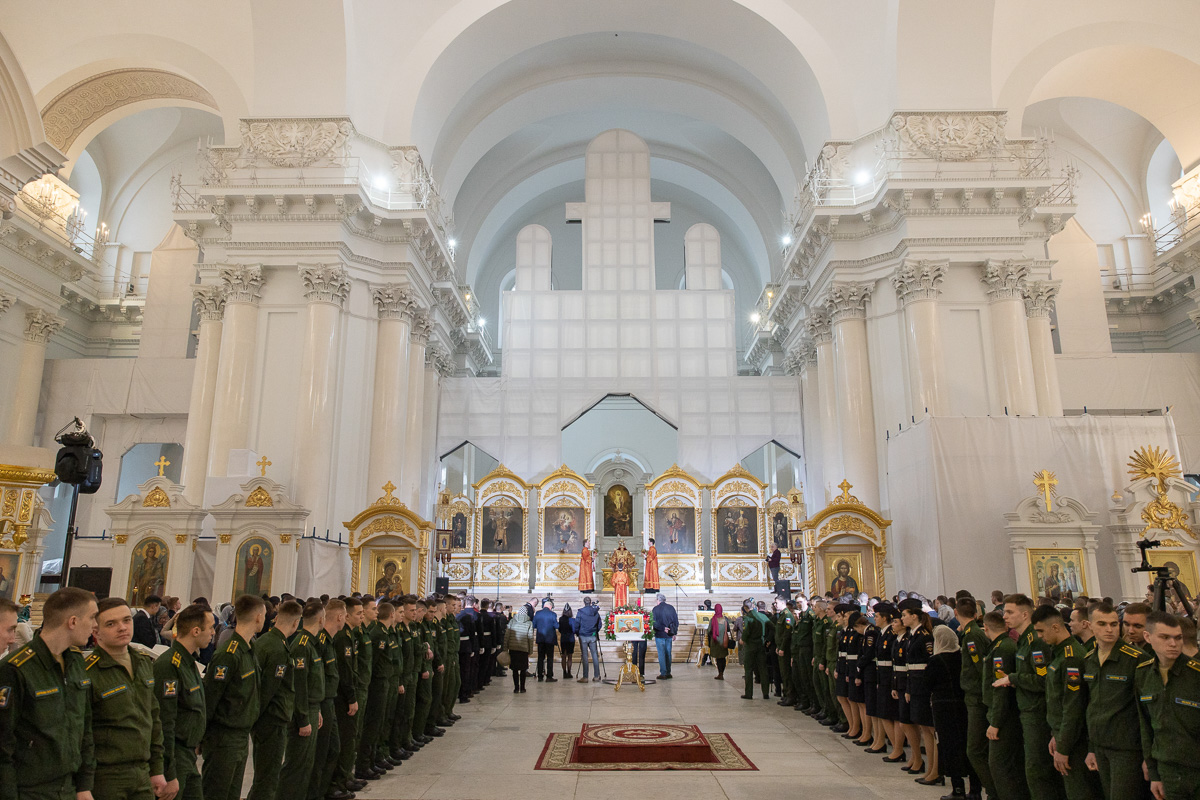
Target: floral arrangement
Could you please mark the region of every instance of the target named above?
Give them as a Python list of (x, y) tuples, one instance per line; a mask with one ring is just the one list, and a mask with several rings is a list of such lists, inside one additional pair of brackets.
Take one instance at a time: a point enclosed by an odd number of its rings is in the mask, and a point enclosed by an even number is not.
[(643, 630), (642, 639), (648, 640), (653, 638), (653, 623), (651, 613), (643, 607), (639, 606), (626, 605), (615, 609), (607, 614), (605, 618), (604, 634), (606, 640), (616, 640), (615, 623), (615, 614), (641, 614), (643, 621)]

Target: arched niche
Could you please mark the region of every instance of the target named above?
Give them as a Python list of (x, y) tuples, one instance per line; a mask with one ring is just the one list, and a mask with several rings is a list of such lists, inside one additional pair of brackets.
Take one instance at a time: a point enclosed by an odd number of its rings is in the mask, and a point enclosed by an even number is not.
[(475, 536), (474, 541), (475, 583), (513, 589), (529, 589), (529, 536), (528, 517), (530, 485), (501, 464), (475, 485), (476, 509), (474, 524)]
[(676, 464), (646, 484), (646, 516), (644, 522), (647, 538), (654, 538), (659, 558), (660, 581), (664, 585), (673, 580), (685, 588), (703, 588), (706, 584), (702, 537), (702, 494), (703, 484)]
[(711, 491), (712, 500), (710, 553), (713, 586), (719, 588), (757, 588), (770, 584), (765, 561), (767, 553), (765, 507), (767, 485), (742, 467), (740, 463), (712, 484)]
[(345, 524), (349, 534), (349, 553), (351, 561), (351, 591), (379, 595), (382, 589), (384, 594), (412, 593), (422, 596), (428, 592), (430, 537), (434, 529), (433, 524), (422, 519), (392, 494), (397, 488), (390, 482), (383, 487), (385, 494)]
[[(842, 491), (830, 504), (801, 525), (805, 539), (805, 558), (808, 575), (808, 586), (811, 593), (822, 594), (831, 590), (840, 576), (838, 565), (845, 561), (850, 573), (837, 588), (882, 596), (886, 594), (887, 529), (892, 522), (860, 502), (849, 490), (854, 487), (844, 479), (839, 486)], [(854, 584), (847, 584), (846, 579), (852, 580)]]
[(594, 486), (564, 464), (544, 479), (538, 486), (536, 531), (538, 546), (535, 568), (536, 587), (577, 587), (582, 550), (585, 544), (594, 550), (596, 536), (590, 499)]

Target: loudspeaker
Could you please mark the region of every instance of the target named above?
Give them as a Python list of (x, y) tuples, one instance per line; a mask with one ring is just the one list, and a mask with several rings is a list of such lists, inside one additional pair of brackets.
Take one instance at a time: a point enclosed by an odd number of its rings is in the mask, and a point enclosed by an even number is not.
[(435, 593), (442, 595), (449, 595), (449, 581), (448, 577), (435, 577)]
[(98, 599), (106, 599), (109, 595), (112, 577), (112, 567), (99, 567), (95, 568), (83, 566), (70, 568), (68, 582), (68, 586), (81, 588), (93, 592)]
[(775, 581), (774, 592), (777, 596), (782, 596), (786, 599), (791, 599), (791, 589), (790, 580), (783, 579)]

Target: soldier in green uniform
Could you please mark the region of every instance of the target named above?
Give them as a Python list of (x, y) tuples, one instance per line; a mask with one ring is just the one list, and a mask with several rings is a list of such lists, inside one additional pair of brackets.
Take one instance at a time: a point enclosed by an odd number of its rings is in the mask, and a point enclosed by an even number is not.
[(234, 604), (235, 630), (232, 636), (214, 655), (205, 671), (206, 731), (202, 746), (203, 760), (202, 775), (203, 793), (206, 800), (236, 800), (240, 797), (251, 729), (259, 715), (258, 668), (249, 642), (264, 627), (266, 611), (262, 598), (243, 594)]
[(448, 661), (446, 646), (445, 630), (442, 621), (445, 611), (445, 604), (438, 596), (431, 596), (427, 601), (427, 621), (430, 643), (434, 653), (432, 681), (431, 685), (432, 695), (424, 732), (428, 736), (444, 736), (445, 730), (439, 726), (444, 708), (443, 697), (446, 679), (446, 665)]
[(364, 743), (364, 724), (367, 714), (367, 704), (372, 674), (374, 652), (370, 629), (375, 623), (377, 614), (376, 601), (368, 595), (362, 599), (360, 622), (355, 631), (355, 636), (358, 646), (358, 661), (356, 693), (360, 711), (356, 716), (356, 733), (355, 750), (351, 753), (343, 752), (342, 758), (349, 761), (354, 771), (355, 778), (360, 782), (378, 779), (383, 773), (371, 766), (364, 769), (359, 767)]
[(162, 731), (158, 705), (156, 701), (153, 658), (129, 646), (133, 635), (133, 618), (126, 601), (119, 597), (109, 597), (98, 603), (96, 647), (85, 659), (86, 673), (91, 682), (92, 727), (96, 767), (92, 792), (96, 797), (128, 800), (153, 800), (167, 791), (168, 783), (164, 776)]
[(764, 699), (769, 699), (769, 686), (766, 681), (764, 642), (770, 637), (769, 620), (755, 608), (753, 599), (748, 599), (743, 603), (742, 616), (743, 626), (741, 640), (742, 662), (744, 669), (745, 690), (742, 699), (754, 700), (754, 686), (756, 682), (761, 685)]
[(354, 778), (354, 763), (357, 751), (360, 679), (358, 673), (360, 665), (360, 645), (357, 631), (363, 620), (363, 604), (361, 598), (345, 598), (346, 616), (344, 624), (334, 637), (334, 644), (337, 651), (340, 682), (336, 706), (338, 718), (339, 741), (339, 753), (333, 777), (334, 785), (352, 793), (364, 787), (367, 783)]
[(775, 645), (783, 696), (778, 704), (785, 706), (793, 706), (797, 702), (795, 686), (793, 680), (792, 657), (792, 637), (798, 622), (794, 613), (795, 603), (780, 596), (776, 601), (777, 617), (775, 627)]
[(993, 611), (984, 615), (983, 626), (985, 634), (991, 642), (986, 659), (987, 669), (984, 675), (982, 698), (987, 710), (990, 770), (1000, 798), (1007, 800), (1030, 800), (1024, 772), (1024, 760), (1020, 719), (1015, 690), (1005, 678), (1015, 670), (1017, 646), (1008, 634), (1008, 626), (1001, 612)]
[(430, 625), (428, 606), (424, 601), (418, 600), (417, 604), (418, 618), (413, 630), (419, 635), (419, 643), (417, 655), (418, 661), (423, 657), (422, 671), (417, 682), (416, 703), (413, 715), (412, 733), (414, 740), (424, 743), (432, 742), (432, 738), (427, 731), (428, 714), (432, 704), (433, 679), (436, 668)]
[(1045, 684), (1045, 700), (1048, 724), (1051, 730), (1050, 748), (1055, 768), (1060, 773), (1068, 800), (1091, 800), (1100, 796), (1101, 790), (1097, 774), (1088, 768), (1086, 761), (1087, 752), (1086, 721), (1087, 691), (1082, 677), (1085, 658), (1083, 647), (1072, 635), (1060, 611), (1052, 606), (1040, 606), (1031, 617), (1037, 637), (1053, 649)]
[(253, 746), (253, 782), (246, 800), (274, 800), (278, 795), (281, 769), (287, 743), (287, 731), (294, 709), (294, 673), (288, 639), (297, 629), (301, 621), (302, 609), (298, 602), (290, 600), (281, 603), (277, 609), (273, 627), (254, 641), (254, 654), (259, 670), (260, 714), (251, 731)]
[(983, 701), (984, 678), (990, 673), (988, 655), (992, 643), (977, 619), (979, 607), (972, 597), (962, 597), (955, 602), (955, 614), (958, 621), (962, 656), (960, 682), (967, 711), (967, 733), (966, 750), (969, 761), (989, 797), (998, 797), (989, 765), (987, 730), (988, 726), (987, 709)]
[(833, 714), (834, 724), (830, 730), (837, 732), (848, 732), (848, 723), (836, 695), (836, 681), (835, 676), (837, 664), (837, 653), (842, 630), (837, 616), (833, 610), (837, 607), (832, 605), (826, 618), (826, 629), (823, 641), (825, 649), (825, 670), (823, 674), (825, 688)]
[(792, 656), (792, 684), (796, 701), (795, 710), (809, 714), (814, 708), (811, 673), (813, 652), (812, 639), (813, 618), (807, 607), (807, 599), (801, 594), (796, 600), (796, 625), (791, 638)]
[(462, 718), (454, 713), (454, 707), (461, 689), (461, 678), (459, 652), (460, 631), (456, 617), (461, 607), (458, 598), (451, 596), (446, 598), (446, 613), (443, 619), (448, 659), (447, 665), (443, 709), (443, 723), (452, 724)]
[[(336, 800), (348, 800), (352, 794), (342, 789), (331, 789), (334, 772), (337, 766), (340, 749), (340, 737), (337, 704), (341, 682), (339, 651), (334, 642), (334, 637), (345, 625), (346, 608), (344, 602), (335, 598), (326, 603), (322, 629), (318, 632), (317, 639), (322, 652), (324, 671), (324, 691), (320, 712), (323, 723), (317, 734), (317, 739), (308, 795), (309, 800), (321, 800), (326, 797)], [(352, 675), (347, 675), (350, 691), (353, 692)]]
[(402, 598), (402, 604), (397, 613), (397, 639), (403, 664), (398, 676), (400, 688), (396, 708), (396, 715), (391, 755), (394, 760), (407, 760), (418, 749), (423, 746), (423, 741), (415, 741), (413, 734), (413, 725), (419, 677), (424, 661), (419, 632), (416, 627), (418, 612), (415, 595), (408, 595)]
[(815, 698), (819, 711), (814, 718), (824, 726), (831, 727), (837, 724), (836, 702), (829, 694), (827, 690), (829, 684), (826, 679), (826, 639), (830, 633), (829, 604), (823, 599), (815, 602), (813, 606), (815, 612), (812, 637), (814, 654), (812, 675)]
[(168, 790), (177, 785), (176, 799), (181, 800), (203, 800), (200, 775), (196, 765), (196, 751), (204, 735), (206, 711), (203, 684), (195, 660), (196, 654), (211, 643), (214, 632), (212, 614), (202, 606), (190, 605), (174, 616), (174, 640), (170, 648), (154, 661), (155, 689), (158, 701), (163, 740), (163, 774), (168, 783)]
[(285, 779), (278, 796), (278, 800), (289, 800), (305, 796), (315, 767), (315, 754), (318, 734), (323, 722), (321, 708), (325, 692), (325, 674), (323, 650), (317, 638), (324, 621), (324, 606), (318, 601), (309, 601), (303, 606), (301, 627), (289, 638), (289, 649), (292, 657), (294, 698), (292, 719), (288, 729), (288, 738), (282, 770)]
[(389, 631), (395, 606), (387, 602), (378, 604), (376, 621), (369, 628), (373, 655), (372, 670), (359, 753), (358, 770), (365, 773), (372, 769), (378, 773), (385, 773), (395, 765), (381, 758), (381, 740), (388, 699), (388, 690), (391, 685), (394, 668), (390, 646), (392, 642)]
[(27, 800), (75, 800), (77, 793), (90, 792), (95, 766), (91, 723), (90, 682), (79, 647), (86, 645), (96, 626), (97, 603), (92, 593), (73, 587), (54, 592), (44, 603), (42, 630), (27, 644), (0, 661), (0, 797)]
[(1183, 653), (1183, 634), (1179, 618), (1165, 612), (1158, 611), (1148, 614), (1145, 639), (1155, 658), (1142, 661), (1137, 668), (1137, 684), (1141, 723), (1140, 728), (1144, 758), (1150, 777), (1152, 794), (1159, 800), (1200, 800), (1200, 765), (1197, 761), (1197, 743), (1200, 739), (1200, 661)]
[(1150, 797), (1149, 785), (1142, 772), (1142, 747), (1139, 730), (1138, 701), (1136, 678), (1138, 664), (1147, 660), (1143, 651), (1126, 643), (1121, 637), (1121, 624), (1117, 611), (1111, 604), (1102, 602), (1089, 610), (1089, 620), (1096, 647), (1085, 658), (1083, 678), (1088, 690), (1086, 717), (1089, 746), (1088, 766), (1098, 772), (1104, 796), (1108, 800), (1144, 800)]

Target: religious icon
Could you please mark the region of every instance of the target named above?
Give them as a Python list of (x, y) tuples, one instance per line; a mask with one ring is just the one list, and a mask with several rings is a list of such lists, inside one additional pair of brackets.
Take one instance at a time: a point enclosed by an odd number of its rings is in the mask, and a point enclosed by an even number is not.
[(0, 598), (16, 601), (18, 585), (20, 561), (20, 553), (6, 553), (0, 555)]
[(696, 514), (694, 508), (676, 507), (660, 507), (653, 510), (653, 534), (659, 554), (696, 554)]
[(372, 577), (374, 593), (377, 597), (387, 596), (392, 597), (400, 595), (404, 593), (403, 581), (408, 572), (408, 554), (400, 552), (375, 552), (372, 557)]
[(614, 632), (618, 640), (631, 640), (636, 641), (642, 639), (645, 632), (643, 615), (639, 613), (629, 613), (621, 614), (614, 614)]
[(758, 508), (749, 507), (724, 507), (717, 510), (716, 518), (716, 550), (718, 555), (757, 555), (759, 550), (758, 525)]
[(788, 526), (787, 513), (783, 511), (776, 511), (772, 516), (771, 527), (772, 525), (772, 540), (773, 546), (783, 550), (788, 549)]
[(512, 506), (490, 506), (483, 510), (484, 518), (481, 547), (481, 552), (485, 554), (502, 554), (519, 553), (523, 552), (524, 512), (523, 508)]
[(1069, 602), (1079, 595), (1087, 592), (1082, 549), (1043, 549), (1041, 550), (1027, 550), (1030, 572), (1031, 590), (1034, 596), (1049, 598), (1057, 602)]
[(452, 527), (450, 548), (454, 550), (465, 550), (467, 547), (467, 518), (466, 514), (462, 512), (457, 512), (452, 519)]
[(273, 561), (273, 549), (270, 543), (261, 538), (249, 538), (239, 546), (235, 560), (234, 599), (247, 594), (257, 596), (270, 593)]
[(544, 510), (543, 519), (543, 548), (545, 553), (561, 553), (577, 555), (582, 552), (583, 540), (585, 532), (584, 511), (583, 507), (551, 507)]
[(863, 591), (862, 552), (825, 552), (824, 557), (827, 585), (837, 598), (848, 593), (856, 595)]
[(1147, 559), (1152, 566), (1161, 566), (1167, 568), (1169, 577), (1179, 580), (1183, 585), (1185, 592), (1185, 599), (1191, 602), (1195, 595), (1198, 583), (1196, 557), (1194, 552), (1174, 550), (1149, 550), (1147, 554)]
[(130, 574), (128, 590), (128, 600), (134, 606), (141, 604), (146, 597), (153, 595), (161, 597), (165, 592), (165, 586), (169, 561), (169, 550), (162, 540), (148, 537), (135, 546), (131, 555)]
[(604, 506), (604, 536), (632, 536), (632, 504), (629, 490), (624, 486), (618, 484), (611, 487), (605, 495)]

